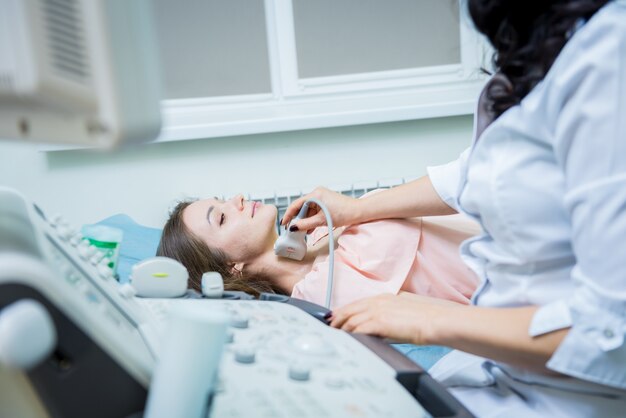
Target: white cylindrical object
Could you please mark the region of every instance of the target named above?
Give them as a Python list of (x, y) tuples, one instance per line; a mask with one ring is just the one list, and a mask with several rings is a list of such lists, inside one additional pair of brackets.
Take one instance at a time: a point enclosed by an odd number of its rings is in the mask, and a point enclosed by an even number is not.
[(23, 299), (5, 307), (0, 313), (0, 363), (10, 368), (22, 370), (28, 370), (36, 366), (49, 356), (56, 345), (57, 335), (52, 318), (44, 306), (38, 301), (31, 299)]
[(217, 272), (205, 272), (202, 277), (201, 282), (201, 287), (202, 293), (205, 297), (210, 298), (222, 298), (224, 291), (224, 285), (222, 276)]
[(132, 268), (130, 279), (131, 284), (135, 287), (136, 293), (139, 297), (156, 298), (173, 298), (183, 296), (187, 290), (188, 272), (184, 265), (178, 261), (167, 257), (156, 256), (156, 257), (147, 258), (136, 264)]
[(221, 311), (217, 311), (203, 303), (188, 301), (172, 309), (169, 329), (163, 339), (163, 345), (158, 353), (158, 360), (151, 383), (145, 413), (145, 418), (167, 418), (176, 417), (195, 418), (206, 417), (209, 399), (215, 385), (219, 365), (226, 338), (227, 325), (229, 321), (228, 313)]

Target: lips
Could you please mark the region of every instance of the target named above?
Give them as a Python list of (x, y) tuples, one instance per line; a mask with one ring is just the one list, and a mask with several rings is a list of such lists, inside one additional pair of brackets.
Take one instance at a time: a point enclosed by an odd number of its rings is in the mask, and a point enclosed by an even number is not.
[(253, 202), (252, 205), (252, 212), (251, 217), (254, 217), (256, 211), (257, 203), (258, 202)]

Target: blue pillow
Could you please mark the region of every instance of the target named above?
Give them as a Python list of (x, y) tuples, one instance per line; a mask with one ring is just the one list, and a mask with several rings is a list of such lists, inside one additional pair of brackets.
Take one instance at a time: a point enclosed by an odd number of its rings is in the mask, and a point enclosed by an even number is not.
[(439, 346), (418, 346), (410, 344), (391, 344), (394, 348), (419, 365), (425, 370), (429, 370), (435, 363), (452, 350), (450, 348)]
[(116, 214), (97, 223), (97, 224), (121, 229), (124, 235), (120, 247), (119, 257), (117, 271), (120, 283), (128, 283), (132, 266), (137, 263), (147, 258), (155, 256), (158, 245), (161, 235), (161, 229), (148, 227), (136, 223), (133, 219), (126, 215), (122, 214)]

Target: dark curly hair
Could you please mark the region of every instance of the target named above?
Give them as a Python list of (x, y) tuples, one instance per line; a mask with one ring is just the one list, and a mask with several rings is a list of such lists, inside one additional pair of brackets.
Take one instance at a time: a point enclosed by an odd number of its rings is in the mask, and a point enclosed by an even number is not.
[(496, 118), (509, 108), (518, 104), (545, 76), (571, 35), (580, 19), (584, 21), (589, 19), (610, 0), (538, 0), (518, 1), (496, 0), (467, 0), (469, 13), (477, 29), (488, 38), (495, 50), (493, 61), (496, 72), (506, 76), (495, 80), (487, 88), (486, 97), (490, 104), (490, 110)]

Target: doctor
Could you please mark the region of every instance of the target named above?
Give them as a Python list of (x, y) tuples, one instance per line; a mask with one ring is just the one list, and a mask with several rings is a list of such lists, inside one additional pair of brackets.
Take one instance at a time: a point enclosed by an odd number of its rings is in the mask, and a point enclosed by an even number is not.
[[(414, 295), (384, 295), (356, 302), (334, 312), (331, 325), (351, 332), (368, 333), (412, 343), (444, 345), (457, 349), (440, 360), (429, 372), (448, 387), (477, 416), (589, 416), (602, 417), (623, 416), (626, 406), (626, 143), (626, 1), (564, 0), (519, 2), (500, 0), (467, 0), (473, 23), (494, 45), (497, 73), (488, 83), (478, 101), (473, 144), (453, 163), (429, 168), (426, 178), (357, 201), (320, 188), (292, 204), (281, 222), (287, 225), (307, 198), (316, 197), (326, 203), (337, 226), (377, 219), (438, 215), (463, 212), (482, 224), (482, 234), (464, 242), (460, 250), (463, 258), (483, 282), (473, 296), (473, 305), (465, 306)], [(324, 224), (323, 215), (315, 210), (292, 227), (306, 230)]]

